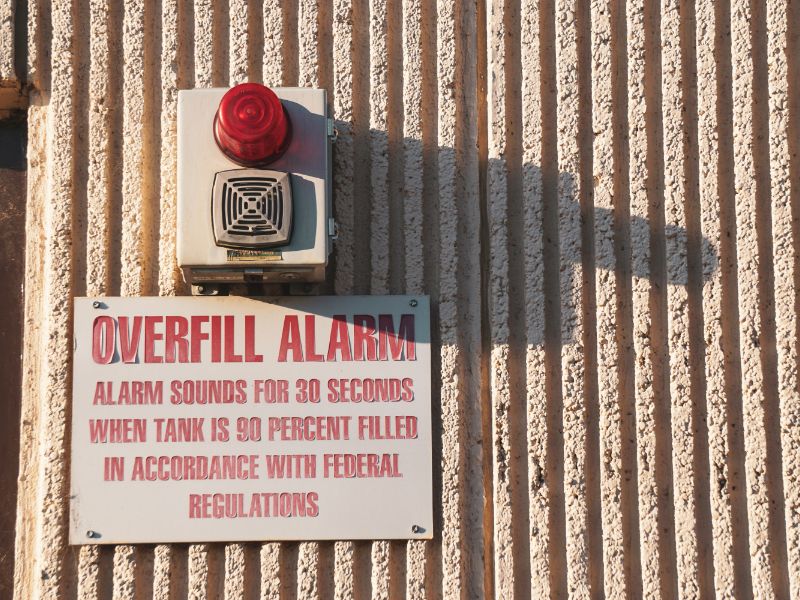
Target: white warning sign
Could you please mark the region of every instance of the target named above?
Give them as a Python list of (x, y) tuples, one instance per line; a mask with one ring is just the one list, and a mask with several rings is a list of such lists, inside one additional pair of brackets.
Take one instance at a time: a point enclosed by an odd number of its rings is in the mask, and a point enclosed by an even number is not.
[(372, 297), (216, 298), (79, 298), (75, 300), (72, 424), (70, 543), (143, 543), (264, 540), (420, 539), (432, 537), (432, 504), (430, 320), (427, 296), (376, 296)]

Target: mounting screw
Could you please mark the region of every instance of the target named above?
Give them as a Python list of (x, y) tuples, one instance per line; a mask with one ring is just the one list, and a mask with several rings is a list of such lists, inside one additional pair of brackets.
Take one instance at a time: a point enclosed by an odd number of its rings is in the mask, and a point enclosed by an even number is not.
[(96, 309), (101, 307), (102, 306), (101, 302), (97, 301), (93, 301), (92, 304), (93, 308), (95, 308)]
[(205, 293), (205, 286), (201, 285), (198, 285), (197, 288), (198, 293), (203, 294)]
[(413, 534), (418, 534), (423, 532), (423, 528), (421, 526), (414, 524), (416, 525), (412, 525), (411, 529)]
[(415, 299), (413, 299), (409, 301), (409, 305), (412, 307), (416, 307), (418, 305), (418, 301)]
[(88, 530), (85, 535), (89, 538), (96, 538), (100, 537), (98, 533), (92, 530)]

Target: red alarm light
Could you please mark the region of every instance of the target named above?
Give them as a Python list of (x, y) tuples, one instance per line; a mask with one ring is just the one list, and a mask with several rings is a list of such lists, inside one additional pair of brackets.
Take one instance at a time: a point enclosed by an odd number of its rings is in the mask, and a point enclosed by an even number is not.
[(273, 161), (281, 156), (288, 146), (291, 138), (291, 124), (280, 100), (274, 92), (265, 86), (255, 83), (245, 83), (232, 87), (222, 98), (214, 120), (214, 136), (220, 150), (233, 161), (245, 166), (260, 166)]

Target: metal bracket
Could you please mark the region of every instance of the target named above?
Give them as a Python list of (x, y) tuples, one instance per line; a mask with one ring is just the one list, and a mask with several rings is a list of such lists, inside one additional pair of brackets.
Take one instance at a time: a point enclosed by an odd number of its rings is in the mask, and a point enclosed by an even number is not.
[(335, 143), (338, 136), (338, 131), (334, 125), (334, 120), (331, 118), (327, 118), (327, 135), (331, 142), (331, 143)]
[(214, 283), (199, 283), (191, 286), (191, 292), (193, 296), (216, 296), (221, 295), (221, 288), (220, 284)]
[(330, 238), (334, 241), (338, 240), (338, 225), (333, 217), (328, 218), (328, 234)]

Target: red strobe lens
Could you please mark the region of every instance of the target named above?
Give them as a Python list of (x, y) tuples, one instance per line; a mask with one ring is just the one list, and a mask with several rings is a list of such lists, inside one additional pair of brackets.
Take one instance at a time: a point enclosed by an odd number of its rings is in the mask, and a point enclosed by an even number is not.
[(279, 158), (289, 145), (290, 137), (290, 121), (277, 95), (267, 87), (256, 83), (245, 83), (233, 87), (223, 96), (215, 117), (214, 128), (215, 139), (221, 151), (234, 161), (242, 165), (251, 166), (263, 165)]

